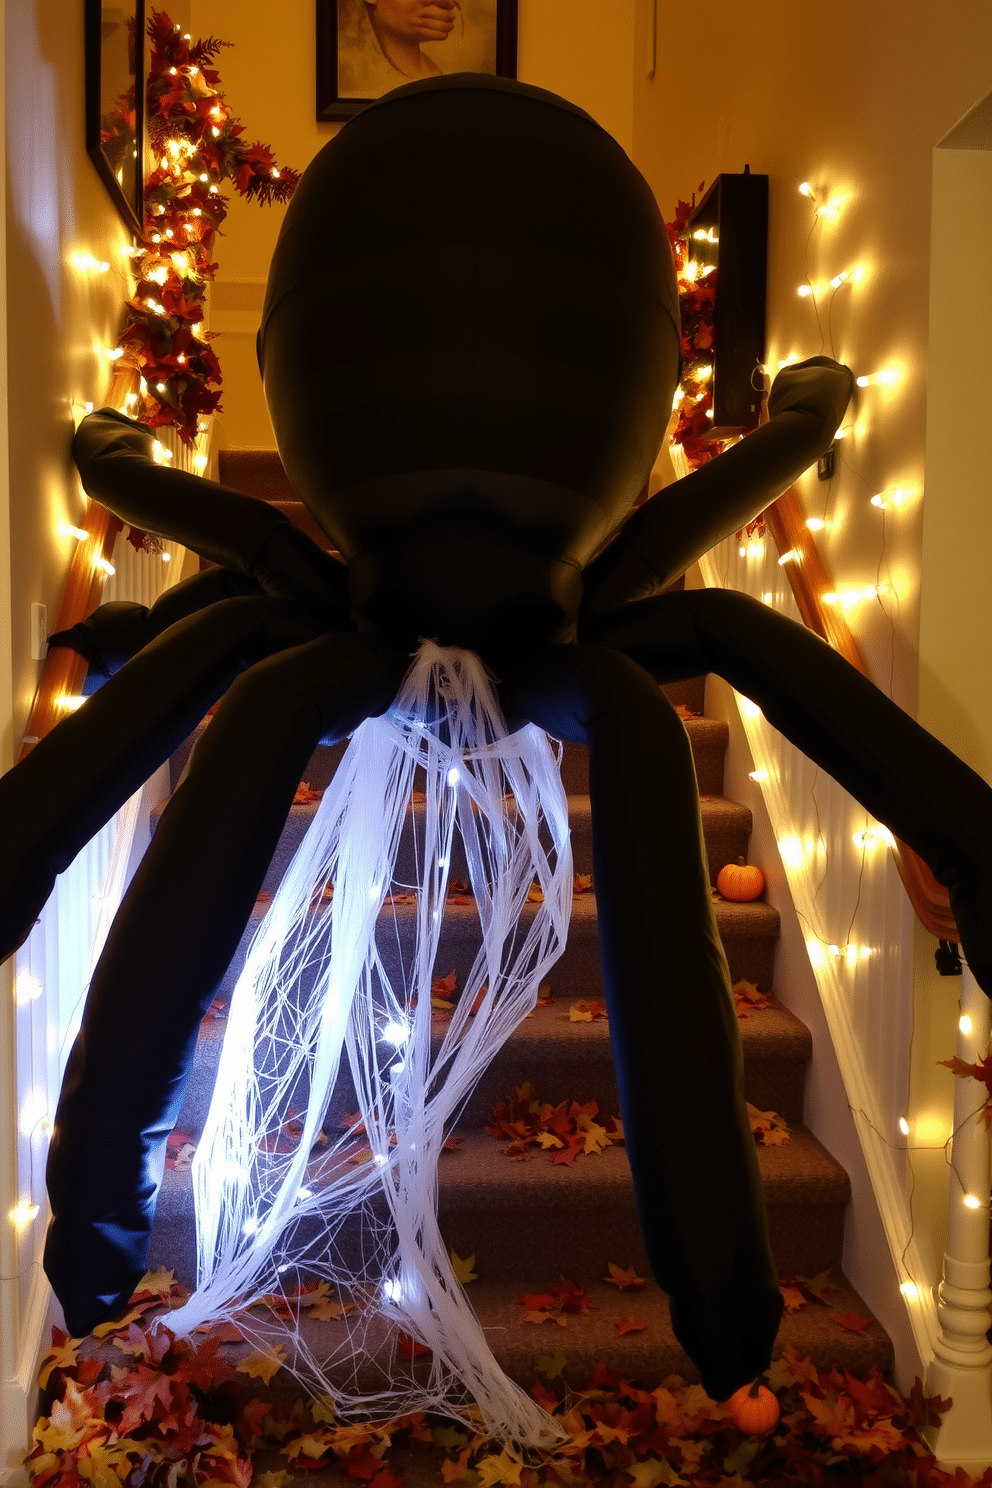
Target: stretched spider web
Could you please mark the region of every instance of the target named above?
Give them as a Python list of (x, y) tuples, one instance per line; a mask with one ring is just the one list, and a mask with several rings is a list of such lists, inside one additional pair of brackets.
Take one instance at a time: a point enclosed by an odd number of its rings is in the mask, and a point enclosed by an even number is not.
[[(193, 1165), (198, 1287), (185, 1304), (160, 1319), (176, 1335), (226, 1319), (259, 1348), (286, 1350), (285, 1366), (315, 1395), (331, 1399), (339, 1416), (381, 1417), (435, 1409), (520, 1446), (548, 1446), (562, 1438), (562, 1428), (501, 1370), (449, 1258), (437, 1221), (437, 1165), (442, 1147), (484, 1068), (535, 1003), (540, 982), (564, 947), (572, 900), (572, 862), (560, 760), (543, 731), (531, 725), (509, 735), (489, 675), (476, 654), (423, 641), (391, 710), (359, 727), (271, 904), (234, 991), (212, 1102)], [(433, 1022), (431, 992), (454, 854), (463, 853), (481, 932), (480, 947), (449, 1022)], [(423, 788), (423, 807), (409, 810), (414, 786)], [(401, 855), (409, 883), (396, 880)], [(529, 903), (535, 881), (544, 899)]]

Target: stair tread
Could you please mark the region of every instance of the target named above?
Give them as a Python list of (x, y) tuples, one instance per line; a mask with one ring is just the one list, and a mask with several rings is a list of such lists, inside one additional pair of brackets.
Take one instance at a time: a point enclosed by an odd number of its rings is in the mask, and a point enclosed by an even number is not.
[[(561, 1377), (571, 1388), (583, 1387), (593, 1366), (601, 1360), (635, 1385), (655, 1389), (672, 1372), (689, 1383), (698, 1383), (699, 1374), (678, 1343), (672, 1330), (667, 1294), (648, 1276), (643, 1287), (620, 1290), (599, 1278), (584, 1282), (591, 1310), (567, 1314), (564, 1328), (550, 1320), (542, 1324), (527, 1323), (519, 1298), (546, 1290), (563, 1278), (543, 1275), (531, 1286), (518, 1280), (489, 1279), (482, 1269), (466, 1292), (500, 1367), (526, 1389), (538, 1376), (538, 1360), (557, 1351), (566, 1357)], [(784, 1311), (771, 1355), (778, 1359), (789, 1345), (822, 1369), (836, 1368), (863, 1376), (874, 1366), (888, 1377), (894, 1365), (893, 1344), (881, 1323), (836, 1265), (830, 1270), (830, 1303), (809, 1300), (791, 1312)], [(252, 1342), (220, 1344), (219, 1354), (235, 1364), (259, 1346), (292, 1354), (294, 1338), (281, 1321), (259, 1308), (252, 1313)], [(303, 1311), (299, 1326), (300, 1338), (316, 1359), (329, 1358), (346, 1340), (340, 1322), (319, 1322)], [(291, 1373), (281, 1368), (266, 1387), (259, 1379), (245, 1380), (245, 1392), (256, 1398), (285, 1399), (300, 1391)], [(80, 1353), (119, 1366), (127, 1361), (113, 1336), (87, 1339)], [(361, 1361), (356, 1368), (360, 1381), (387, 1363), (394, 1343), (387, 1338), (363, 1371)], [(831, 1319), (853, 1313), (868, 1320), (868, 1326), (856, 1331), (843, 1328)], [(642, 1331), (619, 1333), (616, 1325), (623, 1317), (645, 1323)], [(306, 1472), (307, 1484), (323, 1482), (320, 1473)], [(629, 1258), (620, 1255), (614, 1263), (626, 1267)], [(153, 1309), (148, 1319), (166, 1309)], [(337, 1470), (332, 1482), (341, 1482)]]

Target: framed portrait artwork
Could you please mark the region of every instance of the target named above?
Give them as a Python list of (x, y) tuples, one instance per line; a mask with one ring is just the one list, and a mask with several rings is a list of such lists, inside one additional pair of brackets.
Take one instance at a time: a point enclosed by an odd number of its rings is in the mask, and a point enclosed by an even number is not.
[(469, 71), (516, 77), (517, 0), (317, 0), (317, 120), (346, 119), (385, 93), (405, 83), (446, 73)]
[(86, 149), (129, 230), (139, 235), (142, 230), (142, 192), (144, 173), (144, 95), (145, 85), (144, 47), (145, 0), (123, 0), (123, 4), (105, 0), (86, 0), (84, 13), (85, 35), (85, 79)]

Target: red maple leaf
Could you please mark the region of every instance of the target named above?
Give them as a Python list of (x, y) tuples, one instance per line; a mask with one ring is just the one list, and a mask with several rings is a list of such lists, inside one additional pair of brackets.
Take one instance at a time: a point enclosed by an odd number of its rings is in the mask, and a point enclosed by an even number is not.
[(871, 1318), (864, 1317), (852, 1310), (846, 1314), (831, 1314), (831, 1321), (848, 1330), (859, 1332), (871, 1325)]

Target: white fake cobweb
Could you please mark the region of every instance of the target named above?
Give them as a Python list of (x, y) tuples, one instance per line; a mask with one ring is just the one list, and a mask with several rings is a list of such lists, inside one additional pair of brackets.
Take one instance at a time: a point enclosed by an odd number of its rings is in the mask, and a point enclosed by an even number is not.
[[(444, 1143), (481, 1073), (534, 1004), (542, 978), (564, 948), (574, 888), (567, 811), (558, 758), (543, 731), (532, 725), (509, 735), (488, 674), (476, 654), (423, 641), (391, 710), (359, 727), (270, 906), (234, 992), (212, 1102), (193, 1165), (199, 1287), (184, 1305), (160, 1320), (177, 1335), (228, 1318), (257, 1346), (285, 1348), (287, 1366), (313, 1394), (330, 1396), (340, 1415), (394, 1416), (416, 1410), (439, 1410), (519, 1445), (548, 1446), (563, 1438), (562, 1428), (501, 1370), (451, 1262), (437, 1224), (437, 1163)], [(431, 989), (453, 861), (460, 839), (483, 942), (448, 1023), (432, 1023)], [(424, 806), (413, 810), (412, 883), (397, 884), (397, 858), (415, 784), (425, 792)], [(340, 1132), (341, 1112), (356, 1103), (361, 1121)], [(401, 889), (411, 890), (414, 902), (382, 908)], [(527, 903), (536, 880), (544, 901)]]

